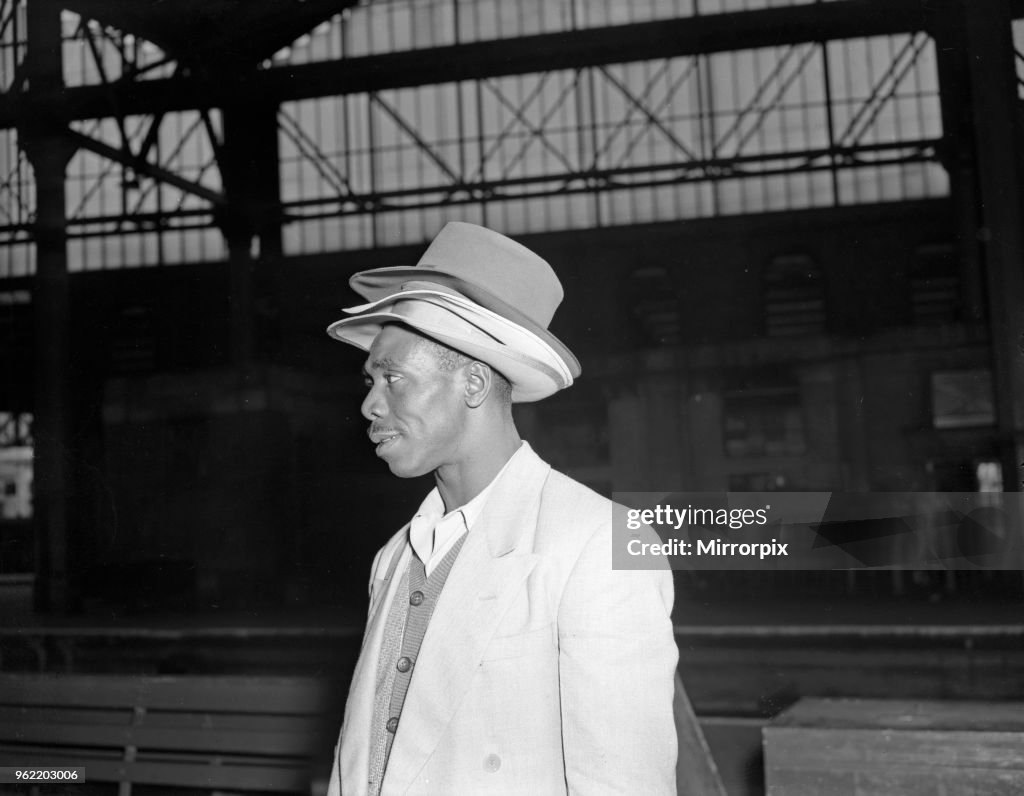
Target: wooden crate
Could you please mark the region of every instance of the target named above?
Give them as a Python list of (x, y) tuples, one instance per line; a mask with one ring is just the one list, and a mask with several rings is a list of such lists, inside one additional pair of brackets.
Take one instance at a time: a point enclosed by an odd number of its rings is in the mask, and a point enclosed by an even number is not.
[(1024, 702), (934, 701), (804, 698), (763, 728), (767, 796), (1004, 796), (1024, 794)]

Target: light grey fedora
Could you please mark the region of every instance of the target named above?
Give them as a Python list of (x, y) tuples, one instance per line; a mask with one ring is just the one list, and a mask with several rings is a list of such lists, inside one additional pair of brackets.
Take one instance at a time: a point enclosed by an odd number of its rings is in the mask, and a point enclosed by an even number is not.
[(440, 231), (416, 265), (375, 269), (355, 274), (350, 281), (352, 288), (370, 303), (345, 309), (350, 316), (328, 326), (330, 336), (366, 350), (385, 323), (402, 323), (492, 366), (511, 381), (514, 401), (535, 401), (571, 385), (581, 372), (578, 360), (547, 328), (564, 294), (557, 276), (546, 261), (514, 240), (488, 229), (464, 222), (450, 222)]

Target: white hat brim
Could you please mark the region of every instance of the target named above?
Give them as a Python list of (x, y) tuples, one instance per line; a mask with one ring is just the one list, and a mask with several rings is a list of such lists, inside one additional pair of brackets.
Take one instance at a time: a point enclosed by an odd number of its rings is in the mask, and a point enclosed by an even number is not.
[(398, 293), (370, 303), (345, 309), (354, 316), (334, 322), (327, 328), (328, 335), (367, 351), (383, 326), (390, 323), (398, 323), (414, 329), (473, 358), (490, 365), (508, 379), (512, 387), (512, 401), (527, 402), (539, 400), (571, 385), (574, 380), (570, 368), (548, 343), (530, 331), (459, 295), (430, 290), (412, 290)]

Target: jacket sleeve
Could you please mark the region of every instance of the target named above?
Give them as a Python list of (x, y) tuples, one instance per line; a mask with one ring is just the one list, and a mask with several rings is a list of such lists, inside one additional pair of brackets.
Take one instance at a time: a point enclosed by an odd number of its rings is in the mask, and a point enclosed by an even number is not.
[(569, 794), (676, 794), (677, 737), (672, 710), (675, 674), (678, 657), (670, 615), (673, 598), (672, 574), (667, 570), (612, 570), (612, 534), (609, 524), (591, 536), (571, 572), (560, 602), (558, 615), (559, 669), (563, 743), (567, 786)]

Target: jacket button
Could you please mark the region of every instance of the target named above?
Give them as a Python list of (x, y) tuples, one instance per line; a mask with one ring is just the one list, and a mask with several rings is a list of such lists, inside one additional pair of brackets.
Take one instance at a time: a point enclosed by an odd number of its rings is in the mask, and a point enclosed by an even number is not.
[(420, 591), (415, 591), (410, 594), (409, 603), (414, 606), (419, 606), (424, 601), (424, 594)]
[(501, 758), (495, 754), (490, 754), (485, 758), (484, 765), (485, 770), (491, 773), (497, 772), (501, 766)]
[(397, 670), (402, 673), (408, 672), (412, 667), (412, 660), (407, 657), (401, 657), (397, 662)]
[(392, 717), (386, 722), (386, 727), (387, 731), (391, 733), (395, 733), (397, 729), (399, 721), (398, 717)]

